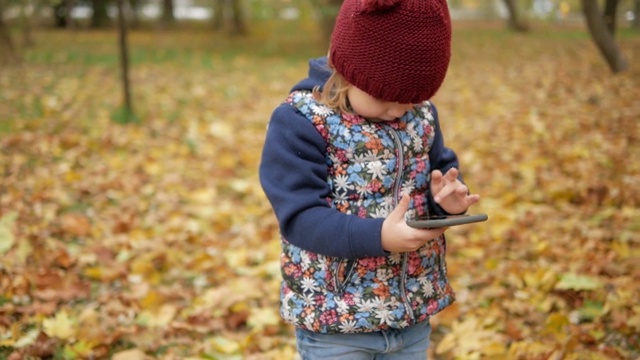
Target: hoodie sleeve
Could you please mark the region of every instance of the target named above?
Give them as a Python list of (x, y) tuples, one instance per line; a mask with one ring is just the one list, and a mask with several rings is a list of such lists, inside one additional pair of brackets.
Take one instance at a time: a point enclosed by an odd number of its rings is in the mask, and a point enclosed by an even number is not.
[(259, 170), (260, 181), (264, 191), (272, 206), (279, 223), (281, 234), (289, 242), (301, 248), (324, 255), (352, 259), (373, 256), (387, 256), (381, 245), (381, 231), (383, 219), (365, 219), (342, 213), (332, 208), (327, 200), (331, 192), (327, 183), (328, 173), (325, 156), (326, 148), (325, 141), (312, 124), (288, 104), (283, 104), (274, 110), (268, 127)]
[[(433, 143), (429, 151), (429, 155), (431, 171), (438, 169), (444, 174), (451, 168), (455, 168), (459, 169), (459, 164), (457, 156), (454, 151), (445, 146), (442, 132), (439, 121), (438, 114), (436, 107), (432, 103), (432, 108), (434, 112), (435, 128), (435, 134)], [(447, 215), (448, 213), (433, 201), (433, 194), (429, 195), (430, 207), (430, 211), (434, 212), (438, 215)], [(460, 174), (459, 178), (461, 182), (463, 177)]]

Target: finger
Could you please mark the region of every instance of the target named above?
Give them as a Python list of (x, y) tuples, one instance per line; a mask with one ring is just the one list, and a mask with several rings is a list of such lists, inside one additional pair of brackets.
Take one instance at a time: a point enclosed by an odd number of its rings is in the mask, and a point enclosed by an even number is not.
[(445, 198), (455, 191), (458, 187), (456, 183), (450, 183), (446, 185), (434, 196), (434, 202), (439, 203)]
[(425, 230), (425, 238), (424, 242), (425, 244), (430, 241), (442, 235), (447, 229), (448, 231), (448, 227), (442, 227), (444, 228), (440, 228)]
[(431, 172), (431, 181), (437, 184), (438, 183), (440, 182), (443, 176), (442, 172), (441, 171), (436, 169)]
[(450, 181), (451, 182), (456, 181), (459, 174), (459, 172), (457, 168), (450, 168), (445, 175), (446, 180)]
[(477, 194), (472, 194), (474, 195), (469, 195), (467, 198), (467, 202), (468, 206), (470, 206), (478, 202), (480, 198), (481, 197)]
[(461, 196), (465, 196), (469, 195), (469, 190), (467, 186), (466, 185), (462, 185), (455, 189), (455, 191), (456, 193)]
[(401, 197), (401, 198), (396, 207), (393, 211), (391, 215), (394, 216), (399, 219), (404, 217), (404, 215), (407, 211), (409, 207), (410, 200), (409, 195), (405, 194)]
[(444, 181), (443, 180), (444, 176), (440, 170), (433, 170), (431, 173), (430, 186), (430, 190), (433, 196), (435, 196), (435, 194), (439, 192), (444, 185)]

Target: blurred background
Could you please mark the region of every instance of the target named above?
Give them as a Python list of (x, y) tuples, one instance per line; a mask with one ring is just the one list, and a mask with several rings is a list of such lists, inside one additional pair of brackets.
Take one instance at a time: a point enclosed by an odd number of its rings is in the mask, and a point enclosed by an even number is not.
[[(293, 329), (279, 318), (279, 238), (277, 224), (256, 176), (269, 115), (297, 81), (306, 76), (308, 59), (324, 55), (340, 0), (64, 0), (0, 0), (0, 359), (295, 359)], [(430, 359), (640, 359), (640, 87), (640, 0), (449, 0), (453, 24), (453, 58), (444, 84), (434, 98), (447, 144), (458, 153), (466, 183), (483, 198), (473, 211), (489, 213), (487, 222), (448, 229), (448, 268), (458, 301), (434, 318)]]

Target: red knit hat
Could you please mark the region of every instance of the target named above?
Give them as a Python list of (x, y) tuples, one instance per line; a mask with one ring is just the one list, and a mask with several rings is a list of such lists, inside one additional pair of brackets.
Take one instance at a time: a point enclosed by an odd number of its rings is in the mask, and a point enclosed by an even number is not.
[(381, 100), (403, 103), (419, 103), (432, 97), (440, 87), (445, 77), (451, 54), (451, 23), (446, 0), (345, 0), (338, 15), (332, 36), (329, 58), (336, 71), (350, 83), (374, 97)]

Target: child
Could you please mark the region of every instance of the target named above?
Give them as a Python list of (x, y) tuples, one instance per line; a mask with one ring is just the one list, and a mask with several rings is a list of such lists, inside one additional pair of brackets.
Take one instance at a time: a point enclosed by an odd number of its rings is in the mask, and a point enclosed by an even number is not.
[(429, 212), (444, 214), (462, 213), (479, 200), (458, 178), (458, 161), (454, 152), (445, 147), (435, 106), (428, 101), (444, 81), (450, 58), (451, 28), (446, 0), (345, 0), (336, 21), (328, 57), (310, 61), (309, 77), (295, 85), (286, 101), (274, 110), (268, 128), (260, 166), (261, 183), (278, 219), (282, 238), (282, 264), (281, 313), (286, 321), (296, 326), (298, 351), (303, 359), (425, 359), (431, 330), (428, 318), (454, 302), (454, 293), (446, 277), (444, 229), (419, 230), (407, 226), (406, 220)]

